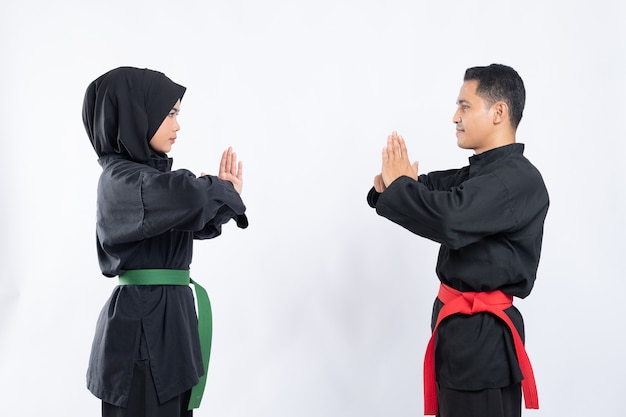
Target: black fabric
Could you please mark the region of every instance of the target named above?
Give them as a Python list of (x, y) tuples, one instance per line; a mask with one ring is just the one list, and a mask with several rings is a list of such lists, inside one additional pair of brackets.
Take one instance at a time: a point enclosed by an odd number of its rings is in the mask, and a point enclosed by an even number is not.
[(149, 361), (145, 360), (140, 360), (135, 363), (130, 392), (130, 400), (125, 407), (119, 407), (102, 401), (102, 417), (193, 417), (193, 412), (187, 410), (187, 405), (189, 401), (191, 390), (187, 391), (182, 394), (171, 399), (164, 403), (159, 403), (157, 393), (152, 378)]
[[(193, 240), (214, 238), (221, 235), (221, 225), (235, 218), (239, 227), (247, 227), (246, 207), (231, 183), (210, 175), (199, 177), (184, 169), (172, 171), (172, 160), (165, 155), (150, 151), (148, 144), (152, 130), (156, 131), (184, 90), (159, 72), (124, 67), (105, 74), (88, 87), (84, 104), (85, 126), (98, 156), (102, 171), (98, 184), (96, 222), (96, 240), (99, 265), (104, 276), (113, 277), (131, 269), (169, 269), (188, 270), (192, 261)], [(87, 373), (87, 387), (96, 396), (109, 404), (125, 407), (129, 401), (135, 359), (150, 360), (152, 376), (159, 401), (164, 403), (193, 387), (204, 372), (201, 357), (194, 300), (191, 288), (186, 286), (129, 286), (116, 286), (101, 312), (97, 322)]]
[(439, 410), (438, 417), (521, 417), (522, 409), (522, 403), (521, 386), (519, 382), (506, 387), (476, 391), (460, 391), (445, 387), (440, 389), (438, 393), (439, 399)]
[(147, 162), (154, 152), (147, 144), (154, 135), (168, 113), (179, 99), (182, 99), (186, 89), (172, 81), (162, 73), (153, 70), (128, 67), (120, 67), (105, 73), (90, 84), (86, 91), (83, 104), (83, 120), (87, 133), (98, 156), (117, 154), (125, 155), (128, 159), (139, 162)]
[[(368, 202), (378, 213), (412, 232), (441, 244), (435, 272), (442, 283), (461, 291), (487, 291), (500, 290), (517, 297), (526, 297), (534, 285), (540, 254), (544, 222), (549, 204), (548, 194), (540, 173), (523, 155), (524, 144), (510, 144), (471, 157), (469, 166), (454, 170), (441, 171), (419, 176), (418, 181), (405, 177), (398, 178), (381, 195), (372, 188), (368, 195)], [(498, 318), (486, 312), (470, 316), (455, 315), (442, 322), (439, 327), (436, 342), (436, 377), (440, 385), (461, 390), (475, 390), (503, 387), (520, 381), (522, 377), (517, 361), (510, 332)], [(524, 339), (523, 317), (514, 306), (505, 310)], [(443, 304), (436, 298), (433, 309), (432, 326)]]
[(116, 276), (127, 270), (145, 268), (188, 269), (191, 262), (193, 239), (208, 239), (221, 235), (221, 225), (235, 218), (239, 227), (246, 227), (245, 205), (231, 183), (210, 175), (199, 177), (184, 169), (170, 171), (171, 160), (155, 156), (145, 164), (136, 163), (117, 155), (102, 156), (99, 161), (103, 169), (98, 185), (97, 204), (97, 250), (101, 270), (107, 276)]

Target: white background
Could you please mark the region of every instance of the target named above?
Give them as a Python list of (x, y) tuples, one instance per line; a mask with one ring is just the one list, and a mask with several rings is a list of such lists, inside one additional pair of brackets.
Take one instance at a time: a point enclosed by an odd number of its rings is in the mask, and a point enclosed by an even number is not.
[(215, 173), (221, 151), (231, 144), (245, 163), (244, 197), (251, 226), (244, 231), (228, 223), (219, 239), (196, 243), (192, 275), (206, 286), (213, 302), (215, 333), (207, 390), (197, 416), (320, 417), (418, 416), (422, 414), (422, 363), (437, 284), (434, 268), (438, 246), (383, 219), (367, 206), (365, 197), (380, 166), (380, 151), (389, 132), (397, 129), (408, 141), (410, 158), (420, 160), (420, 172), (464, 166), (470, 153), (457, 148), (452, 116), (465, 68), (495, 62), (511, 65), (524, 77), (528, 101), (517, 139), (526, 144), (526, 156), (542, 171), (551, 196), (538, 279), (530, 298), (517, 302), (526, 319), (527, 347), (536, 372), (542, 409), (523, 413), (528, 416), (623, 416), (625, 325), (623, 320), (625, 225), (624, 121), (626, 116), (626, 3), (616, 0), (574, 1), (296, 1), (34, 1), (4, 4), (0, 29), (2, 137), (0, 319), (0, 415), (99, 416), (100, 402), (85, 389), (85, 372), (97, 314), (116, 283), (100, 276), (95, 251), (95, 188), (100, 169), (81, 122), (84, 89), (97, 76), (120, 65), (155, 68), (188, 88), (179, 119), (182, 129), (171, 155), (176, 167)]

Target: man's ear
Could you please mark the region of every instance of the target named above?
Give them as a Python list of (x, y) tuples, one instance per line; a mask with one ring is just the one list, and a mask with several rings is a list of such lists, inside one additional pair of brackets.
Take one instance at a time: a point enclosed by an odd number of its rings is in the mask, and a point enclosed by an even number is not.
[(493, 113), (493, 124), (499, 124), (509, 120), (509, 108), (506, 102), (500, 101), (495, 103), (492, 107)]

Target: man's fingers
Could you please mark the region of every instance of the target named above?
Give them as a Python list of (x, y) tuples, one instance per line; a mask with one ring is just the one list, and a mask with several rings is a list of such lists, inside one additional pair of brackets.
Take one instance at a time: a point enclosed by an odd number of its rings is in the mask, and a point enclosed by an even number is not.
[(401, 153), (399, 144), (397, 136), (394, 134), (388, 141), (388, 147), (390, 150), (390, 158), (399, 158), (401, 157)]
[(397, 151), (396, 150), (396, 140), (394, 135), (389, 135), (391, 136), (388, 136), (386, 149), (387, 151), (387, 159), (390, 160), (395, 159)]
[(382, 178), (382, 174), (379, 174), (374, 177), (374, 182), (373, 180), (375, 190), (380, 193), (381, 193), (385, 190), (385, 186)]
[(408, 153), (404, 139), (401, 136), (399, 139), (399, 147), (400, 149), (401, 157), (405, 157), (408, 161)]

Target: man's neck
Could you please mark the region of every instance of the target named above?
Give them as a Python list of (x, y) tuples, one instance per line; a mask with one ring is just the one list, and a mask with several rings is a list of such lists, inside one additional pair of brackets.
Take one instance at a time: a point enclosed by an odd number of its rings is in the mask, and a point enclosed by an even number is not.
[(495, 135), (491, 140), (485, 141), (484, 146), (479, 147), (473, 149), (476, 155), (486, 152), (493, 149), (512, 144), (516, 142), (515, 132), (501, 135)]

